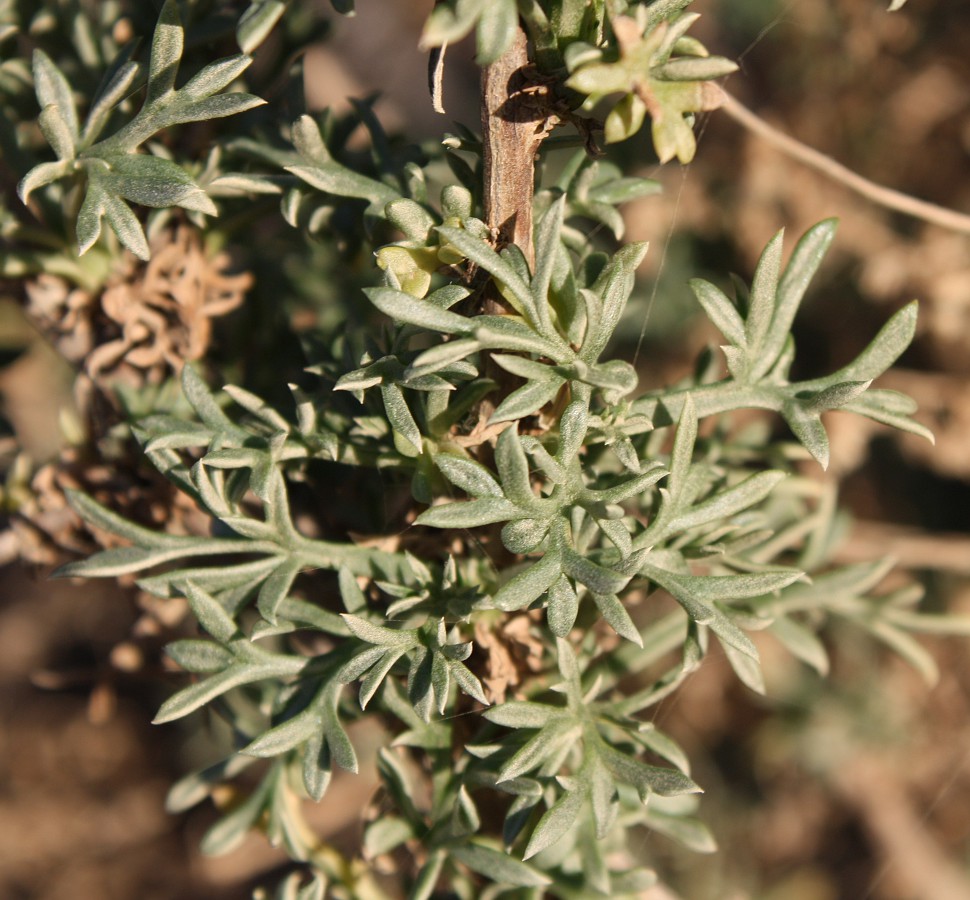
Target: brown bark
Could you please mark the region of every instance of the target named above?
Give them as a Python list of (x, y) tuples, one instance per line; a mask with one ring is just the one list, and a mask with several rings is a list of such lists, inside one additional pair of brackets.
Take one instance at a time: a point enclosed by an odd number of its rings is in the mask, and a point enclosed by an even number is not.
[(515, 243), (534, 269), (532, 201), (534, 194), (535, 160), (538, 149), (554, 122), (547, 105), (540, 101), (547, 88), (536, 81), (529, 60), (525, 33), (520, 29), (515, 42), (497, 62), (483, 68), (481, 80), (485, 217), (500, 246)]

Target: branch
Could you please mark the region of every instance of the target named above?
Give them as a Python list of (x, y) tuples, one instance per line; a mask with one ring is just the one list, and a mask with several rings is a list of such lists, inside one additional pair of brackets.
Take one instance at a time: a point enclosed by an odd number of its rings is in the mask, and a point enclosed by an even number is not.
[(800, 142), (770, 125), (730, 95), (725, 93), (722, 109), (739, 124), (798, 161), (846, 187), (878, 205), (959, 233), (970, 234), (970, 216), (915, 198), (903, 193), (877, 184), (865, 178), (820, 152)]

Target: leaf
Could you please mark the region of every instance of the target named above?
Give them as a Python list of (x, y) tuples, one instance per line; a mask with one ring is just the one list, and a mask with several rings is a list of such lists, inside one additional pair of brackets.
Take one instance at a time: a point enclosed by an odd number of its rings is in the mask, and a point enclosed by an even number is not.
[(341, 616), (351, 632), (362, 641), (384, 647), (405, 647), (414, 646), (417, 642), (415, 632), (410, 630), (397, 630), (380, 626), (351, 614), (346, 613)]
[(157, 208), (180, 206), (214, 215), (218, 212), (213, 203), (183, 169), (173, 162), (159, 157), (140, 154), (119, 154), (102, 157), (108, 165), (108, 171), (98, 176), (98, 180), (105, 189), (125, 199), (146, 206)]
[(486, 66), (496, 61), (511, 45), (517, 33), (519, 22), (519, 15), (515, 0), (491, 0), (483, 5), (477, 28), (477, 48), (476, 61), (479, 66)]
[(621, 601), (615, 594), (600, 594), (593, 592), (592, 596), (594, 601), (607, 623), (622, 637), (642, 647), (642, 639), (638, 630)]
[(529, 318), (534, 326), (539, 324), (539, 315), (531, 290), (515, 269), (483, 240), (472, 235), (466, 230), (443, 224), (436, 229), (444, 240), (453, 245), (466, 259), (473, 262), (495, 277), (501, 286), (507, 289), (506, 294), (509, 300), (518, 311)]
[(502, 489), (491, 473), (481, 464), (468, 458), (446, 453), (439, 453), (434, 456), (435, 464), (446, 478), (453, 484), (474, 497), (482, 497), (503, 498)]
[(63, 73), (43, 50), (35, 49), (32, 58), (32, 73), (39, 107), (43, 110), (52, 107), (56, 109), (67, 130), (72, 146), (79, 141), (79, 128), (77, 114), (70, 83)]
[(183, 50), (184, 36), (176, 0), (166, 0), (160, 13), (153, 36), (148, 75), (148, 88), (146, 104), (155, 102), (173, 90)]
[(565, 380), (557, 377), (550, 380), (531, 382), (517, 389), (505, 397), (489, 418), (489, 424), (496, 424), (508, 421), (517, 421), (534, 414), (557, 396)]
[(414, 296), (389, 288), (365, 288), (364, 292), (373, 304), (398, 324), (410, 324), (433, 331), (449, 334), (470, 334), (475, 328), (473, 320), (440, 308), (429, 302), (417, 300)]
[(572, 742), (581, 731), (581, 725), (572, 719), (563, 716), (552, 720), (527, 741), (513, 756), (506, 761), (499, 771), (497, 781), (501, 783), (522, 775), (538, 767), (548, 758), (558, 753), (564, 745)]
[(550, 878), (534, 868), (504, 852), (494, 849), (476, 841), (470, 841), (463, 844), (456, 844), (448, 847), (448, 852), (451, 857), (474, 871), (500, 884), (509, 884), (522, 887), (543, 887), (552, 883)]
[(562, 556), (558, 551), (550, 550), (545, 553), (539, 561), (518, 573), (505, 583), (493, 597), (493, 601), (496, 607), (508, 611), (522, 609), (530, 605), (552, 586), (561, 575)]
[(417, 517), (415, 524), (441, 528), (469, 528), (506, 521), (521, 517), (522, 513), (516, 505), (505, 499), (487, 497), (466, 502), (449, 503), (432, 507)]
[(773, 315), (768, 333), (765, 338), (762, 352), (753, 361), (752, 377), (758, 380), (771, 370), (782, 352), (791, 330), (795, 316), (810, 282), (824, 258), (835, 235), (838, 222), (834, 219), (828, 219), (808, 230), (798, 242), (777, 286)]
[(495, 724), (510, 728), (542, 728), (553, 718), (562, 716), (562, 709), (542, 703), (526, 701), (508, 701), (492, 708), (483, 713), (484, 718)]
[(829, 670), (829, 659), (827, 651), (822, 643), (814, 633), (791, 617), (780, 615), (775, 618), (768, 628), (775, 636), (793, 655), (813, 668), (823, 677), (827, 675)]
[(623, 753), (600, 740), (596, 744), (596, 750), (607, 769), (619, 780), (632, 785), (638, 792), (643, 803), (653, 793), (666, 797), (700, 792), (700, 788), (685, 775), (676, 770), (648, 765), (633, 757)]
[(572, 791), (566, 791), (551, 808), (546, 811), (537, 824), (531, 836), (523, 856), (526, 860), (544, 850), (563, 837), (576, 823), (587, 796), (587, 790), (576, 789)]
[(251, 0), (250, 6), (239, 20), (236, 29), (236, 39), (242, 51), (247, 54), (251, 53), (260, 46), (281, 18), (286, 8), (286, 3), (281, 0)]
[(221, 604), (214, 598), (203, 590), (192, 583), (188, 582), (182, 587), (193, 613), (201, 626), (218, 641), (222, 643), (227, 643), (238, 635), (238, 629), (236, 624)]
[(689, 280), (689, 285), (710, 320), (734, 346), (742, 348), (746, 345), (744, 323), (736, 308), (729, 298), (715, 286), (701, 279), (695, 279)]
[(297, 557), (291, 557), (283, 561), (264, 581), (259, 591), (257, 601), (257, 609), (266, 621), (275, 624), (280, 606), (292, 587), (294, 581), (303, 568), (303, 561)]

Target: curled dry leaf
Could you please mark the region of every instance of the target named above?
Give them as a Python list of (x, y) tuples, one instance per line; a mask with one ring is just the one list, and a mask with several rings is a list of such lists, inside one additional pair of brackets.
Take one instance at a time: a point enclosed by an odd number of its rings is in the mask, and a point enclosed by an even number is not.
[(528, 679), (528, 674), (539, 672), (543, 668), (544, 642), (533, 630), (541, 614), (537, 612), (517, 614), (505, 619), (492, 628), (481, 619), (475, 623), (475, 644), (487, 654), (482, 679), (490, 703), (497, 704), (504, 702), (507, 694)]

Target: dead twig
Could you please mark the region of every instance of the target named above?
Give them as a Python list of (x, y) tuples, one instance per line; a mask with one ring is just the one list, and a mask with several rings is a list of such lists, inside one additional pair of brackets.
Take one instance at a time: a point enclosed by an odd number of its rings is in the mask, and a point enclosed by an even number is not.
[(970, 235), (970, 216), (911, 196), (868, 180), (840, 163), (786, 134), (768, 123), (742, 104), (735, 98), (725, 92), (721, 108), (736, 122), (787, 155), (875, 203), (889, 209), (959, 233)]

